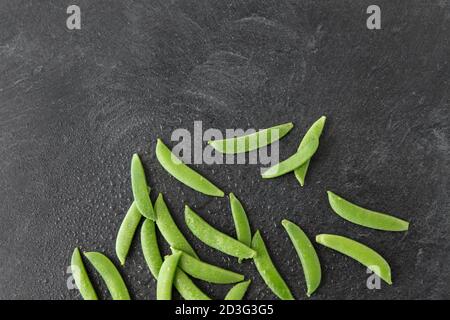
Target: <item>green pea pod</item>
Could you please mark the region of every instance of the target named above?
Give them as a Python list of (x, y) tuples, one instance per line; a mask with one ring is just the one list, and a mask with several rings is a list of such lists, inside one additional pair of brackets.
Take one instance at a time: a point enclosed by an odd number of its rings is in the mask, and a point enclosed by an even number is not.
[(333, 211), (346, 220), (359, 225), (374, 229), (386, 231), (406, 231), (409, 227), (409, 223), (403, 220), (386, 214), (373, 211), (366, 209), (351, 203), (330, 191), (327, 191), (330, 205), (332, 207)]
[(173, 282), (176, 272), (179, 259), (180, 259), (181, 253), (178, 252), (166, 257), (162, 265), (158, 276), (157, 283), (157, 300), (171, 300), (172, 296), (172, 292)]
[(116, 254), (121, 264), (124, 265), (136, 230), (141, 219), (142, 215), (137, 207), (136, 202), (133, 202), (128, 211), (120, 226), (116, 240)]
[(211, 298), (206, 295), (202, 290), (198, 288), (190, 278), (179, 268), (177, 268), (173, 284), (182, 297), (186, 300), (211, 300)]
[(185, 206), (185, 220), (188, 227), (196, 237), (209, 246), (229, 255), (242, 259), (254, 257), (256, 253), (254, 250), (235, 239), (221, 232), (214, 228), (187, 206)]
[(294, 300), (294, 299), (289, 288), (277, 270), (270, 257), (265, 244), (263, 240), (259, 231), (257, 231), (253, 237), (252, 242), (252, 247), (258, 254), (253, 258), (256, 268), (266, 284), (272, 291), (278, 297), (283, 300)]
[(306, 140), (304, 146), (301, 151), (298, 151), (286, 160), (282, 161), (275, 165), (269, 168), (262, 173), (262, 178), (273, 178), (281, 176), (285, 174), (293, 171), (297, 168), (306, 163), (314, 154), (318, 148), (319, 144), (319, 140), (316, 138), (311, 138)]
[(158, 277), (159, 271), (163, 262), (158, 245), (156, 233), (155, 222), (146, 218), (141, 228), (141, 245), (144, 258), (154, 278), (157, 279)]
[[(155, 224), (152, 220), (146, 219), (143, 224), (141, 230), (141, 241), (144, 257), (153, 276), (157, 279), (162, 265), (163, 261), (159, 248), (156, 235)], [(198, 288), (188, 276), (178, 267), (173, 282), (176, 289), (185, 300), (210, 300), (210, 298)]]
[(188, 274), (193, 277), (202, 280), (212, 283), (221, 284), (227, 284), (239, 282), (244, 280), (244, 276), (240, 274), (203, 262), (198, 259), (193, 257), (188, 254), (178, 250), (172, 248), (172, 253), (181, 253), (181, 257), (179, 263), (179, 267)]
[(175, 178), (184, 184), (193, 189), (204, 194), (212, 196), (222, 197), (224, 196), (224, 192), (198, 173), (189, 167), (176, 157), (160, 139), (158, 139), (156, 149), (156, 155), (158, 160), (164, 169)]
[(104, 255), (100, 253), (96, 252), (88, 252), (83, 253), (90, 262), (99, 273), (105, 282), (108, 289), (114, 301), (115, 300), (130, 300), (129, 292), (119, 272), (112, 262)]
[(307, 161), (302, 165), (293, 171), (296, 178), (299, 182), (302, 187), (305, 185), (305, 180), (306, 176), (310, 163), (311, 159), (310, 159)]
[(303, 269), (307, 286), (307, 292), (308, 298), (317, 289), (320, 284), (321, 280), (321, 267), (319, 259), (315, 250), (311, 242), (304, 232), (298, 226), (291, 222), (287, 220), (283, 220), (282, 224), (289, 236), (300, 259), (301, 264)]
[(248, 281), (241, 282), (233, 286), (229, 291), (225, 297), (224, 300), (242, 300), (251, 282), (251, 280), (246, 280)]
[(389, 265), (383, 257), (372, 249), (354, 240), (341, 236), (329, 234), (321, 234), (316, 236), (316, 242), (350, 257), (359, 262), (371, 270), (387, 283), (391, 285), (392, 284), (391, 277), (391, 270)]
[(137, 154), (134, 154), (132, 158), (131, 167), (131, 179), (133, 196), (137, 206), (140, 212), (147, 218), (152, 220), (156, 220), (155, 213), (150, 199), (149, 192), (150, 188), (148, 187), (143, 166), (139, 157)]
[(87, 272), (84, 265), (79, 249), (75, 248), (72, 255), (71, 260), (71, 269), (74, 280), (77, 287), (80, 293), (84, 300), (98, 300), (96, 292), (91, 282)]
[(163, 198), (162, 194), (159, 195), (155, 203), (155, 208), (158, 218), (156, 222), (159, 229), (165, 239), (171, 247), (181, 250), (197, 258), (198, 258), (197, 254), (181, 232), (177, 226), (171, 215)]
[(255, 150), (266, 146), (280, 139), (286, 135), (293, 127), (293, 123), (287, 123), (265, 129), (259, 131), (251, 134), (241, 136), (228, 139), (209, 141), (208, 142), (213, 148), (225, 154), (232, 154), (243, 153)]
[[(305, 145), (311, 138), (315, 138), (319, 139), (322, 133), (325, 123), (327, 117), (323, 116), (317, 120), (310, 128), (305, 135), (300, 144), (297, 152), (301, 152)], [(301, 186), (304, 186), (306, 176), (310, 162), (310, 159), (301, 166), (294, 170), (294, 173)]]
[[(230, 202), (231, 210), (235, 226), (237, 239), (244, 244), (250, 247), (251, 245), (251, 231), (248, 219), (245, 211), (241, 203), (235, 196), (232, 192), (229, 196)], [(241, 259), (238, 260), (241, 262)]]

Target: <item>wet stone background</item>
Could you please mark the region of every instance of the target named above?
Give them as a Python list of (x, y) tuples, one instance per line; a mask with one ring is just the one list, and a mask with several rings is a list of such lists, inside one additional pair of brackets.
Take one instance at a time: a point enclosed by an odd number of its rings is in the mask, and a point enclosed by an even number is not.
[[(306, 298), (304, 277), (295, 252), (279, 222), (285, 217), (299, 224), (311, 238), (320, 233), (334, 233), (352, 237), (378, 250), (391, 263), (394, 285), (368, 290), (366, 269), (352, 260), (323, 247), (316, 246), (323, 266), (323, 283), (312, 299), (450, 299), (450, 206), (449, 197), (450, 123), (449, 108), (450, 6), (448, 1), (376, 0), (382, 11), (382, 30), (366, 29), (368, 1), (284, 0), (206, 0), (97, 1), (79, 0), (14, 1), (0, 0), (0, 298), (79, 299), (78, 291), (67, 289), (68, 267), (73, 247), (106, 253), (115, 263), (114, 242), (120, 223), (132, 200), (129, 173), (130, 156), (137, 151), (142, 157), (155, 198), (162, 191), (176, 221), (204, 260), (242, 273), (252, 280), (248, 299), (275, 299), (250, 263), (238, 264), (235, 259), (204, 246), (187, 229), (183, 221), (183, 204), (188, 204), (211, 223), (231, 235), (234, 229), (227, 199), (206, 197), (173, 180), (158, 164), (154, 150), (157, 136), (173, 147), (170, 136), (177, 127), (192, 130), (195, 119), (203, 122), (203, 128), (263, 128), (292, 120), (296, 127), (280, 143), (281, 159), (295, 151), (304, 132), (321, 114), (328, 117), (320, 147), (311, 164), (305, 188), (301, 188), (292, 174), (264, 182), (256, 165), (195, 165), (196, 169), (229, 193), (234, 192), (246, 207), (253, 230), (260, 229), (277, 266), (298, 299)], [(331, 212), (325, 194), (328, 189), (364, 206), (396, 215), (412, 222), (409, 233), (390, 233), (366, 229), (342, 220)], [(137, 237), (122, 273), (134, 299), (155, 299), (155, 283), (145, 264)], [(66, 8), (76, 2), (82, 13), (82, 30), (70, 31), (66, 28)], [(211, 297), (221, 299), (230, 287), (197, 282)], [(103, 299), (109, 297), (101, 280), (93, 273), (92, 277)]]

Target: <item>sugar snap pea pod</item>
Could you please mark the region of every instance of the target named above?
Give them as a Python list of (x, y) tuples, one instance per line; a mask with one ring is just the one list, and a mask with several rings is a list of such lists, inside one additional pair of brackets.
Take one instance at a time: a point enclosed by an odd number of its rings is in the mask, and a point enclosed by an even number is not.
[[(304, 147), (305, 143), (311, 139), (311, 137), (315, 137), (319, 139), (322, 133), (326, 119), (326, 118), (327, 117), (323, 116), (317, 120), (310, 128), (305, 135), (301, 142), (297, 151), (301, 152), (302, 148)], [(308, 160), (302, 165), (296, 169), (295, 168), (294, 173), (301, 186), (304, 186), (305, 180), (305, 179), (310, 162), (310, 160)]]
[(198, 259), (193, 257), (188, 254), (178, 250), (172, 248), (173, 253), (181, 252), (181, 257), (178, 266), (184, 271), (192, 277), (212, 283), (223, 284), (227, 284), (239, 282), (244, 280), (244, 276), (240, 274), (203, 262)]
[(133, 202), (128, 211), (120, 226), (116, 240), (116, 254), (122, 266), (124, 264), (133, 239), (134, 235), (142, 216), (135, 202)]
[(84, 300), (98, 300), (97, 295), (88, 275), (83, 262), (79, 249), (75, 248), (72, 255), (71, 260), (71, 269), (74, 280), (77, 287), (80, 293)]
[(178, 252), (166, 257), (161, 267), (160, 271), (158, 275), (157, 284), (157, 290), (156, 292), (157, 300), (171, 300), (172, 296), (172, 292), (173, 282), (177, 268), (178, 262), (182, 253)]
[(296, 178), (302, 187), (305, 185), (305, 180), (306, 176), (310, 163), (311, 159), (310, 159), (307, 161), (302, 165), (293, 171)]
[(90, 262), (99, 273), (105, 282), (108, 289), (114, 301), (115, 300), (130, 300), (129, 292), (119, 272), (109, 258), (102, 254), (97, 252), (87, 252), (83, 253)]
[(133, 196), (137, 206), (142, 215), (149, 219), (156, 220), (155, 213), (150, 199), (149, 192), (150, 188), (148, 187), (143, 166), (139, 157), (137, 154), (134, 154), (132, 158), (131, 167), (131, 179)]
[(224, 300), (242, 300), (251, 282), (251, 280), (246, 280), (248, 281), (241, 282), (233, 286), (229, 291), (225, 297)]
[[(144, 257), (153, 276), (157, 279), (163, 260), (159, 248), (156, 235), (155, 224), (152, 220), (146, 219), (143, 224), (141, 230), (141, 240)], [(198, 288), (188, 276), (178, 267), (174, 279), (174, 285), (182, 297), (186, 300), (210, 300), (210, 298)]]
[(333, 211), (346, 220), (359, 225), (374, 229), (389, 231), (406, 231), (409, 227), (409, 223), (403, 220), (386, 214), (373, 211), (363, 208), (357, 205), (353, 204), (330, 191), (327, 191), (330, 205), (332, 207)]
[(391, 276), (391, 270), (389, 265), (383, 257), (372, 249), (363, 244), (351, 239), (341, 236), (329, 234), (321, 234), (316, 236), (316, 242), (352, 258), (359, 262), (371, 270), (387, 283), (392, 285)]
[(277, 270), (270, 257), (265, 244), (263, 240), (259, 231), (256, 231), (253, 237), (252, 242), (252, 247), (257, 253), (253, 260), (258, 271), (261, 276), (266, 284), (272, 291), (278, 297), (283, 300), (294, 300), (289, 288)]
[(261, 148), (270, 144), (280, 139), (286, 135), (293, 127), (293, 123), (287, 123), (279, 125), (270, 128), (264, 129), (254, 133), (238, 137), (228, 139), (209, 141), (208, 142), (213, 148), (225, 154), (234, 154), (247, 152), (255, 150)]
[[(237, 239), (241, 242), (250, 247), (251, 245), (251, 231), (248, 219), (244, 209), (241, 203), (235, 196), (232, 192), (229, 194), (231, 210), (235, 226)], [(241, 262), (241, 259), (238, 260)]]
[(308, 297), (317, 289), (320, 284), (321, 280), (321, 267), (319, 259), (315, 250), (311, 242), (301, 228), (286, 219), (281, 222), (283, 226), (287, 232), (300, 259), (301, 264), (303, 268), (304, 273), (307, 286), (307, 293)]
[(175, 275), (173, 284), (182, 297), (186, 300), (211, 300), (211, 298), (206, 295), (202, 290), (197, 287), (187, 274), (183, 272), (179, 267), (178, 267)]
[(219, 197), (224, 197), (224, 192), (217, 187), (208, 180), (192, 169), (185, 164), (173, 154), (165, 144), (158, 138), (156, 149), (156, 155), (158, 160), (164, 169), (175, 178), (189, 187), (197, 191), (207, 195)]
[(262, 173), (262, 178), (273, 178), (278, 177), (285, 174), (293, 171), (297, 168), (306, 163), (312, 156), (316, 151), (319, 145), (319, 140), (316, 138), (309, 138), (305, 143), (301, 151), (298, 151), (286, 160), (282, 161), (275, 165), (269, 168)]
[(209, 246), (229, 255), (239, 258), (251, 258), (255, 256), (256, 252), (252, 249), (239, 241), (221, 232), (214, 228), (187, 206), (185, 206), (185, 220), (188, 227), (196, 237)]
[(144, 257), (145, 260), (154, 278), (157, 279), (161, 266), (163, 262), (160, 252), (157, 240), (156, 233), (155, 222), (146, 218), (141, 228), (141, 245)]
[(181, 250), (197, 258), (198, 258), (197, 254), (181, 232), (177, 226), (171, 215), (162, 195), (160, 193), (155, 203), (155, 210), (157, 214), (157, 221), (156, 221), (158, 228), (167, 242), (168, 242), (171, 247)]

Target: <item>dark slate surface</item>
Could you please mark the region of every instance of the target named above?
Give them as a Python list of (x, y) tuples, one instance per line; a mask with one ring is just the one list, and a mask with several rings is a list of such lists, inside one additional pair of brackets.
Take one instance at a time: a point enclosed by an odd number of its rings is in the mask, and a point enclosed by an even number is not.
[[(261, 229), (276, 264), (298, 298), (305, 299), (305, 281), (293, 248), (279, 223), (284, 217), (300, 224), (311, 237), (319, 233), (335, 233), (349, 236), (372, 246), (388, 259), (393, 270), (394, 286), (382, 285), (381, 291), (366, 289), (367, 272), (358, 263), (317, 245), (323, 268), (323, 283), (313, 299), (363, 299), (450, 298), (449, 135), (449, 108), (450, 6), (448, 1), (376, 1), (382, 8), (382, 31), (368, 31), (365, 26), (367, 1), (268, 0), (78, 1), (1, 1), (0, 11), (0, 298), (78, 299), (77, 290), (67, 290), (67, 269), (73, 247), (102, 251), (114, 259), (114, 238), (131, 198), (128, 163), (133, 152), (141, 153), (153, 190), (152, 197), (163, 191), (177, 222), (204, 259), (244, 273), (253, 280), (248, 299), (274, 299), (251, 264), (238, 265), (235, 260), (206, 247), (190, 234), (183, 223), (182, 205), (187, 202), (212, 223), (232, 235), (233, 226), (226, 198), (216, 199), (200, 195), (168, 177), (155, 159), (154, 149), (157, 136), (169, 143), (172, 130), (182, 127), (192, 130), (194, 120), (202, 120), (205, 128), (261, 128), (292, 120), (297, 126), (281, 143), (282, 158), (294, 151), (308, 126), (323, 113), (329, 117), (320, 148), (311, 165), (306, 187), (300, 188), (292, 175), (263, 182), (257, 166), (245, 165), (197, 166), (198, 170), (228, 192), (233, 192), (245, 203), (253, 229)], [(412, 222), (408, 233), (385, 233), (352, 225), (332, 214), (325, 197), (328, 188), (365, 206), (392, 213)], [(122, 272), (134, 299), (155, 298), (155, 283), (147, 269), (136, 240)], [(81, 31), (67, 31), (65, 24), (67, 5), (75, 3), (81, 6), (83, 19)], [(199, 283), (214, 298), (222, 298), (229, 287)], [(93, 276), (103, 298), (109, 296), (97, 276)]]

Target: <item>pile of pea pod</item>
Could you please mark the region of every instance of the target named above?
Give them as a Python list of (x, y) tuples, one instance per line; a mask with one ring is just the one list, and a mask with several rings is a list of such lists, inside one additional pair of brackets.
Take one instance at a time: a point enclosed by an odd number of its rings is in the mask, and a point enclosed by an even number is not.
[[(193, 248), (176, 225), (161, 193), (153, 205), (149, 195), (150, 191), (140, 158), (136, 153), (131, 160), (131, 181), (134, 200), (121, 224), (116, 240), (116, 255), (123, 266), (133, 239), (139, 224), (144, 219), (140, 232), (141, 246), (145, 260), (151, 273), (157, 281), (156, 296), (158, 300), (171, 300), (174, 287), (185, 300), (207, 300), (211, 299), (190, 279), (193, 278), (217, 284), (234, 284), (225, 297), (225, 300), (242, 300), (251, 282), (245, 279), (244, 275), (209, 264), (201, 260)], [(285, 300), (294, 300), (289, 287), (278, 271), (272, 260), (259, 230), (252, 233), (244, 207), (234, 194), (230, 192), (229, 197), (231, 210), (236, 232), (235, 238), (218, 230), (187, 206), (185, 208), (185, 222), (190, 231), (206, 245), (226, 254), (237, 258), (239, 263), (245, 260), (251, 260), (266, 284), (278, 298)], [(326, 117), (321, 117), (307, 131), (295, 153), (262, 173), (262, 178), (269, 179), (293, 172), (302, 187), (304, 185), (309, 164), (319, 146), (319, 140), (325, 125)], [(353, 223), (370, 228), (387, 231), (407, 231), (410, 223), (393, 216), (365, 209), (346, 200), (328, 190), (328, 198), (330, 206), (337, 215)], [(315, 237), (316, 242), (354, 259), (370, 269), (388, 284), (392, 284), (390, 267), (387, 261), (374, 250), (359, 242), (342, 236), (330, 234), (320, 234)], [(288, 235), (296, 251), (305, 276), (307, 297), (311, 296), (320, 285), (322, 272), (319, 258), (313, 245), (308, 237), (299, 226), (287, 220), (281, 222)], [(223, 197), (225, 193), (211, 182), (178, 159), (159, 138), (156, 145), (156, 156), (162, 167), (176, 179), (195, 190), (209, 196)], [(216, 140), (207, 142), (216, 150), (225, 154), (233, 154), (247, 152), (266, 146), (284, 137), (293, 127), (293, 123), (286, 123), (251, 134), (224, 140)], [(97, 252), (85, 252), (84, 256), (101, 276), (114, 300), (130, 300), (130, 294), (116, 266), (104, 254)], [(79, 249), (75, 247), (71, 261), (72, 272), (76, 285), (85, 300), (97, 300), (98, 296), (90, 280)], [(162, 257), (156, 237), (156, 227), (160, 232), (172, 250), (170, 255)]]

